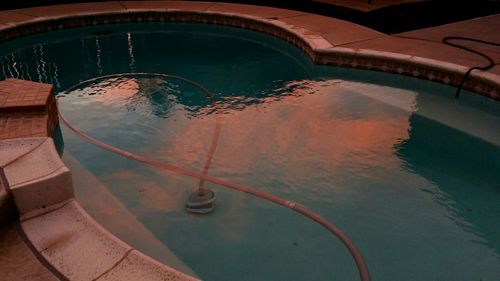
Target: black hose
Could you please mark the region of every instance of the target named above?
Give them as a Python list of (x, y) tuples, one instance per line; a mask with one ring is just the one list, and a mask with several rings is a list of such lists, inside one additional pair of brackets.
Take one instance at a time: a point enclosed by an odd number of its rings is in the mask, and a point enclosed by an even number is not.
[(486, 71), (490, 69), (495, 66), (495, 62), (492, 58), (485, 54), (481, 52), (459, 44), (450, 42), (454, 40), (464, 41), (468, 41), (500, 47), (500, 43), (492, 42), (478, 39), (474, 38), (457, 36), (447, 36), (442, 39), (442, 42), (447, 45), (461, 49), (478, 55), (488, 60), (489, 64), (485, 66), (474, 66), (468, 69), (468, 70), (463, 77), (457, 90), (454, 98), (458, 98), (461, 90), (466, 80), (472, 71), (478, 69), (476, 70)]

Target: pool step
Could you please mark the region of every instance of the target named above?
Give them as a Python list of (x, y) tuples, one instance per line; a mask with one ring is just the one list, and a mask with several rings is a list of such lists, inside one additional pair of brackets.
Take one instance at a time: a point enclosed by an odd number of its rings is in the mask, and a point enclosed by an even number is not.
[(32, 281), (56, 281), (58, 280), (51, 272), (47, 270), (45, 266), (39, 262), (24, 242), (18, 231), (18, 228), (15, 223), (11, 223), (3, 227), (0, 227), (0, 280), (17, 281), (27, 280)]
[(58, 121), (57, 107), (52, 85), (24, 80), (18, 79), (10, 78), (0, 82), (0, 140), (29, 137), (52, 137), (55, 131)]
[(21, 217), (40, 215), (51, 210), (55, 206), (73, 198), (74, 197), (71, 174), (69, 170), (60, 159), (55, 149), (54, 143), (51, 138), (29, 138), (23, 139), (4, 140), (0, 144), (0, 166), (3, 170), (4, 178), (3, 184), (7, 191), (11, 194), (17, 209)]
[(104, 184), (89, 171), (67, 150), (65, 150), (62, 157), (63, 161), (72, 172), (74, 176), (73, 180), (75, 188), (75, 193), (77, 201), (90, 216), (112, 233), (134, 248), (139, 249), (151, 257), (162, 263), (167, 264), (175, 269), (192, 276), (196, 276), (195, 272), (179, 259), (168, 246), (163, 243), (147, 228), (142, 223), (109, 189), (105, 184)]
[(3, 174), (2, 183), (7, 195), (11, 195), (20, 217), (20, 235), (26, 244), (52, 274), (63, 280), (182, 280), (193, 281), (198, 279), (173, 269), (142, 254), (111, 234), (91, 218), (74, 199), (71, 173), (58, 156), (52, 138), (23, 138), (0, 141), (0, 166)]
[(50, 213), (21, 222), (23, 228), (37, 250), (58, 270), (70, 280), (192, 280), (196, 279), (172, 269), (140, 253), (116, 238), (99, 225), (95, 223), (75, 201), (72, 201), (61, 208)]

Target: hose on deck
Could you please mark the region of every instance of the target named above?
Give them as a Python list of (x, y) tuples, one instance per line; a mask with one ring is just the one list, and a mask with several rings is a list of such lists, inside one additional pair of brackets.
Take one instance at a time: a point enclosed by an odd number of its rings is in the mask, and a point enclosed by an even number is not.
[(496, 65), (493, 59), (487, 55), (481, 52), (465, 46), (455, 43), (450, 41), (468, 41), (473, 42), (500, 47), (500, 43), (492, 42), (469, 37), (455, 36), (447, 36), (442, 39), (442, 42), (447, 45), (467, 51), (475, 54), (480, 56), (484, 58), (488, 61), (488, 65), (484, 66), (474, 66), (468, 69), (463, 77), (457, 90), (455, 94), (455, 98), (458, 98), (461, 90), (463, 87), (466, 80), (470, 74), (473, 70), (477, 70), (486, 71), (490, 69)]
[[(207, 174), (209, 163), (213, 160), (209, 157), (202, 172), (194, 171), (159, 161), (118, 148), (95, 139), (86, 134), (74, 126), (67, 120), (59, 109), (58, 103), (58, 115), (63, 124), (71, 130), (75, 134), (82, 139), (103, 149), (122, 156), (148, 165), (156, 168), (171, 172), (196, 178), (200, 180), (200, 186), (203, 186), (204, 181), (249, 194), (290, 209), (316, 222), (324, 227), (338, 238), (348, 250), (354, 260), (358, 270), (360, 281), (370, 281), (371, 279), (367, 265), (361, 253), (350, 238), (339, 228), (318, 214), (295, 202), (283, 199), (275, 195), (240, 184), (231, 182), (217, 177), (211, 176)], [(202, 86), (188, 79), (179, 76), (156, 73), (122, 73), (98, 77), (83, 81), (69, 88), (60, 94), (67, 94), (84, 84), (98, 80), (107, 78), (129, 76), (155, 76), (165, 78), (171, 78), (186, 82), (198, 88), (208, 95), (213, 103), (215, 96)], [(212, 141), (211, 151), (216, 151)], [(220, 131), (220, 126), (215, 128)]]

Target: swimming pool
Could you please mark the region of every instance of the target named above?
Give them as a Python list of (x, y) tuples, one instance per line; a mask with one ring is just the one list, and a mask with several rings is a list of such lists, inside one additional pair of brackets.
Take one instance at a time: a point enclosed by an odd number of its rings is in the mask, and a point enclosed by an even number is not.
[[(222, 128), (219, 142), (209, 174), (264, 190), (295, 201), (317, 211), (343, 229), (363, 252), (374, 280), (494, 280), (500, 277), (499, 177), (500, 165), (500, 107), (498, 103), (466, 92), (459, 100), (453, 99), (454, 89), (443, 85), (388, 74), (313, 65), (300, 51), (274, 38), (248, 31), (216, 26), (189, 24), (136, 24), (93, 27), (33, 36), (6, 43), (2, 48), (2, 75), (52, 83), (61, 91), (82, 80), (114, 73), (131, 72), (156, 72), (180, 75), (204, 85), (217, 96), (216, 107), (194, 88), (174, 80), (145, 77), (118, 76), (84, 84), (80, 89), (60, 99), (61, 109), (69, 120), (90, 135), (107, 143), (157, 159), (195, 170), (203, 168), (213, 131), (214, 115), (221, 117)], [(340, 243), (322, 228), (295, 214), (247, 195), (208, 185), (217, 195), (217, 208), (209, 216), (195, 216), (184, 212), (185, 199), (197, 185), (197, 180), (160, 171), (98, 149), (82, 141), (63, 128), (65, 153), (63, 157), (75, 176), (77, 197), (90, 214), (117, 236), (130, 243), (140, 243), (143, 238), (119, 227), (130, 223), (130, 218), (116, 215), (106, 200), (115, 199), (160, 242), (166, 245), (179, 260), (179, 270), (189, 269), (205, 280), (357, 280), (357, 272), (350, 256)], [(88, 190), (98, 183), (109, 192), (106, 198)], [(161, 249), (143, 249), (146, 253), (159, 258)]]

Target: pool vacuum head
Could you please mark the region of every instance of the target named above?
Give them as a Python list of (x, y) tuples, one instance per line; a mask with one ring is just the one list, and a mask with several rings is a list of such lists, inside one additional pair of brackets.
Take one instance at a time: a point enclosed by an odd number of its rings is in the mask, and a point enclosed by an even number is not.
[(205, 214), (209, 213), (214, 209), (215, 203), (215, 194), (211, 190), (204, 188), (202, 192), (196, 191), (190, 194), (186, 203), (186, 211), (197, 214)]

